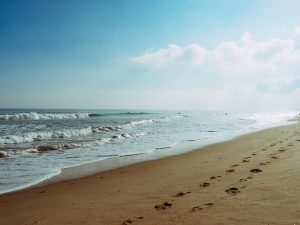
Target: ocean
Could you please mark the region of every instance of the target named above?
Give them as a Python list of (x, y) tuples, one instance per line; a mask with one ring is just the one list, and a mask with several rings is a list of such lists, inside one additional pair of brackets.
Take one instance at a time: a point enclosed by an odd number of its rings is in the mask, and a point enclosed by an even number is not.
[(171, 155), (174, 148), (183, 142), (188, 149), (191, 143), (196, 143), (197, 147), (201, 147), (207, 143), (212, 143), (217, 140), (234, 137), (266, 128), (290, 123), (288, 120), (296, 116), (298, 112), (248, 112), (226, 111), (171, 111), (149, 110), (71, 110), (39, 109), (0, 109), (0, 194), (31, 186), (56, 175), (60, 173), (62, 169), (111, 158), (152, 153), (159, 150), (163, 150)]

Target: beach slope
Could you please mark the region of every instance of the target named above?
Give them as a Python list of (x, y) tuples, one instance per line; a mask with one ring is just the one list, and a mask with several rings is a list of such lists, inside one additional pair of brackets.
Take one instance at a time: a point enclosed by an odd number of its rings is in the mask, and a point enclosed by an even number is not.
[(152, 224), (168, 225), (181, 224), (215, 224), (226, 224), (230, 225), (239, 224), (253, 225), (258, 224), (300, 224), (300, 133), (300, 124), (291, 125), (273, 128), (240, 137), (230, 141), (209, 146), (199, 150), (162, 159), (144, 162), (83, 178), (55, 183), (44, 186), (6, 194), (0, 196), (0, 225), (18, 225), (47, 224), (51, 225), (70, 224), (78, 225), (87, 224), (99, 225)]

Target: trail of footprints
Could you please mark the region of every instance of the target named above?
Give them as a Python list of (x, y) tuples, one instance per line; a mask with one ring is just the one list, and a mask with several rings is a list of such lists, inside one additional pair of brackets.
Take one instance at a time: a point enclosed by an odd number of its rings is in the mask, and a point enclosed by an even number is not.
[[(171, 197), (175, 198), (172, 202), (168, 201), (163, 201), (165, 202), (155, 205), (154, 204), (154, 209), (158, 211), (172, 209), (173, 203), (176, 199), (192, 193), (189, 191), (185, 192), (181, 191)], [(215, 205), (212, 201), (205, 203), (193, 206), (189, 211), (193, 213), (195, 212), (202, 211)], [(237, 195), (241, 193), (241, 189), (246, 188), (246, 186), (240, 186), (240, 188), (233, 186), (225, 190), (225, 191), (229, 196), (233, 196)], [(277, 151), (269, 154), (270, 159), (279, 159), (278, 155), (287, 151), (287, 148), (281, 146)], [(225, 170), (226, 174), (224, 175), (229, 175), (235, 172), (235, 168), (241, 166), (240, 164), (233, 164), (229, 169)], [(278, 144), (282, 144), (284, 140), (281, 140), (277, 143), (273, 143), (266, 147), (261, 148), (261, 151), (267, 151), (273, 148)], [(138, 220), (144, 219), (144, 217), (138, 217), (134, 219), (128, 219), (124, 221), (121, 225), (127, 225), (132, 223)], [(259, 154), (256, 152), (249, 156), (244, 158), (241, 162), (242, 164), (251, 162), (252, 157)], [(252, 168), (249, 172), (254, 175), (264, 171), (260, 168)], [(209, 182), (204, 182), (198, 185), (201, 188), (209, 188), (212, 184)], [(216, 176), (212, 176), (208, 179), (211, 181), (220, 181), (221, 175)], [(245, 182), (250, 180), (254, 178), (254, 177), (250, 175), (243, 179), (239, 179), (239, 182)], [(265, 162), (258, 163), (258, 167), (263, 166), (271, 164), (270, 160)], [(293, 136), (289, 136), (289, 137), (285, 139), (286, 141), (296, 136), (300, 136), (300, 132), (294, 132)], [(289, 142), (287, 146), (290, 147), (294, 146), (294, 142)], [(297, 142), (300, 142), (300, 138), (294, 140)]]

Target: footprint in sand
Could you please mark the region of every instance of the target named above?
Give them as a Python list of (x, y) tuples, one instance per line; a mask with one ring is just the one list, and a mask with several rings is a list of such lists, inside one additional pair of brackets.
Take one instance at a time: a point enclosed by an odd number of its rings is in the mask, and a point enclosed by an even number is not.
[(210, 186), (210, 183), (206, 182), (205, 182), (201, 184), (200, 183), (200, 187), (206, 187)]
[(269, 162), (263, 162), (258, 165), (266, 165), (271, 163)]
[(251, 155), (254, 156), (258, 154), (254, 153)]
[(192, 210), (192, 212), (200, 211), (204, 209), (205, 208), (213, 206), (213, 203), (209, 202), (210, 203), (206, 203), (202, 205), (193, 207)]
[(249, 162), (251, 161), (244, 159), (242, 162), (244, 163)]
[[(132, 224), (135, 220), (128, 219), (124, 221), (123, 222), (121, 225), (125, 225)], [(139, 220), (143, 219), (143, 217), (138, 217), (135, 219)]]
[(270, 158), (275, 159), (279, 159), (279, 157), (277, 156), (273, 156)]
[(231, 195), (235, 195), (240, 193), (240, 190), (239, 189), (235, 187), (232, 187), (224, 191), (227, 193)]
[(262, 170), (257, 168), (253, 169), (251, 169), (250, 172), (254, 173), (258, 173), (262, 172)]
[(285, 149), (279, 149), (278, 152), (285, 152), (287, 150)]
[(187, 194), (188, 194), (192, 193), (189, 191), (187, 192), (180, 192), (175, 195), (175, 197), (181, 197)]
[(236, 167), (241, 166), (239, 164), (235, 164), (230, 167)]
[(227, 173), (231, 173), (235, 172), (235, 169), (230, 169), (226, 170)]
[(164, 202), (164, 203), (156, 205), (153, 207), (157, 210), (164, 210), (168, 208), (171, 208), (172, 207), (172, 203), (166, 202)]
[(212, 176), (208, 179), (213, 180), (214, 180), (218, 178), (223, 177), (219, 175), (220, 176)]
[(267, 149), (268, 148), (265, 148), (261, 149), (261, 151), (266, 151)]
[(208, 206), (212, 206), (214, 204), (210, 202), (211, 203), (206, 203), (202, 205)]
[(121, 225), (127, 225), (133, 223), (133, 220), (128, 219), (124, 221)]

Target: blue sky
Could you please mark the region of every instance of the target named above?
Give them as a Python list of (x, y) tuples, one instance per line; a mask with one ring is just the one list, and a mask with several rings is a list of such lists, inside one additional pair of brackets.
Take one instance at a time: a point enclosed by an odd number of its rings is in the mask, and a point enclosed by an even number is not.
[(297, 99), (300, 95), (299, 69), (300, 57), (300, 1), (278, 1), (265, 0), (243, 1), (218, 0), (214, 1), (171, 0), (149, 1), (144, 0), (56, 1), (16, 1), (0, 0), (0, 107), (92, 108), (153, 108), (186, 109), (289, 109), (300, 107)]

